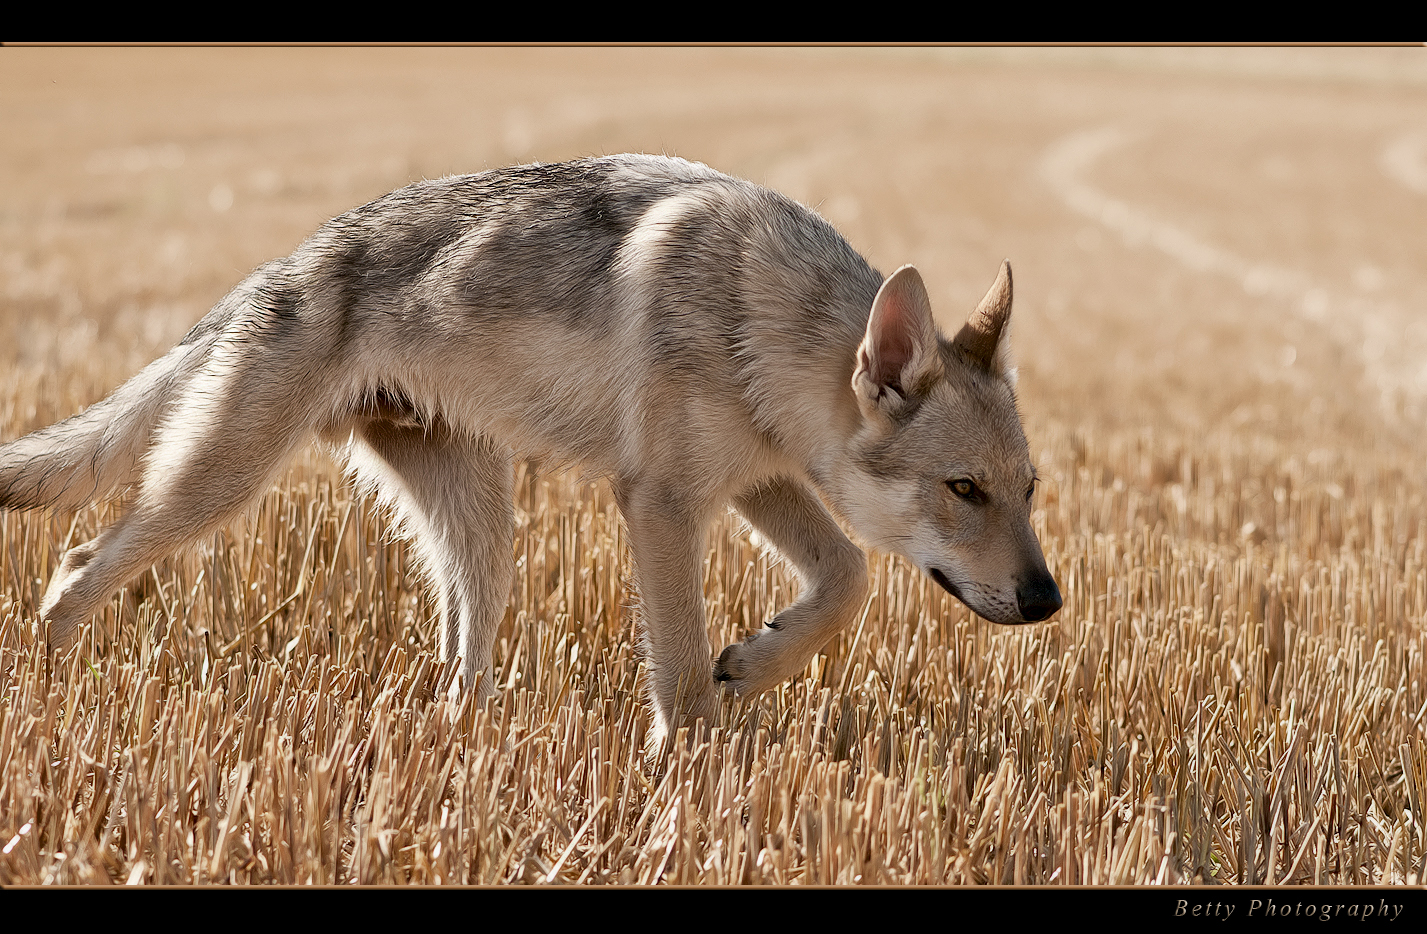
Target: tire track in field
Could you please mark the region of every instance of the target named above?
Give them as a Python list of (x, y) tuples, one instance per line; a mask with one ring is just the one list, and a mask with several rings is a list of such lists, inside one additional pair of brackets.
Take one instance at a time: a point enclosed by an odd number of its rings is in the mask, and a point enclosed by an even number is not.
[[(1415, 415), (1421, 414), (1427, 394), (1427, 334), (1410, 328), (1407, 311), (1393, 304), (1337, 295), (1301, 270), (1252, 260), (1205, 240), (1130, 203), (1102, 191), (1084, 180), (1084, 174), (1103, 158), (1142, 137), (1117, 125), (1080, 130), (1056, 141), (1045, 152), (1038, 167), (1041, 178), (1069, 208), (1119, 235), (1128, 247), (1152, 247), (1193, 271), (1234, 280), (1250, 296), (1278, 299), (1288, 304), (1301, 318), (1323, 329), (1332, 340), (1362, 363), (1367, 380), (1379, 391), (1385, 409), (1395, 411), (1401, 401)], [(1384, 171), (1407, 186), (1427, 193), (1427, 133), (1402, 138), (1385, 150), (1381, 161)]]

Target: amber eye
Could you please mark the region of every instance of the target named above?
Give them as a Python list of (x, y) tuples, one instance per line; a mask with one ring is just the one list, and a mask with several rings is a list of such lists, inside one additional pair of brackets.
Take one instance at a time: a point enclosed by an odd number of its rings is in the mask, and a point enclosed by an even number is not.
[(970, 500), (975, 498), (978, 493), (978, 489), (975, 483), (971, 480), (967, 478), (960, 478), (954, 480), (948, 481), (948, 485), (953, 492), (958, 496), (964, 499)]

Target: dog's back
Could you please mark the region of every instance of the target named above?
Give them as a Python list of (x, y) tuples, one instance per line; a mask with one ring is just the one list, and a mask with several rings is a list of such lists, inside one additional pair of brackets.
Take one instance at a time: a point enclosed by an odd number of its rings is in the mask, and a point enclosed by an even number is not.
[(579, 462), (609, 474), (638, 468), (679, 442), (675, 426), (688, 425), (690, 438), (718, 439), (713, 450), (682, 450), (708, 466), (724, 459), (746, 472), (759, 444), (745, 429), (757, 422), (766, 430), (795, 430), (798, 425), (777, 425), (789, 398), (809, 395), (808, 380), (824, 380), (827, 400), (842, 396), (880, 277), (821, 217), (779, 194), (675, 158), (622, 155), (547, 166), (524, 166), (415, 184), (332, 221), (292, 255), (281, 275), (327, 345), (312, 353), (314, 360), (339, 360), (340, 398), (357, 405), (376, 391), (405, 402), (422, 418), (441, 418), (550, 461)]

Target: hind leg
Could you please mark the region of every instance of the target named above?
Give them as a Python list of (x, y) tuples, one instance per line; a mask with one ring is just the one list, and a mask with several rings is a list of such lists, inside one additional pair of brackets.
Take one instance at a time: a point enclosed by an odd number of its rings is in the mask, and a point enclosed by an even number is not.
[(310, 413), (293, 399), (315, 399), (313, 368), (263, 348), (235, 343), (234, 347), (216, 349), (205, 370), (195, 376), (156, 435), (137, 498), (127, 513), (93, 540), (68, 552), (50, 583), (40, 607), (40, 618), (47, 623), (49, 644), (67, 649), (79, 629), (120, 586), (149, 566), (228, 521), (255, 500), (310, 434)]
[(443, 662), (458, 661), (451, 693), (455, 697), (477, 685), (480, 699), (494, 694), (492, 652), (496, 631), (508, 601), (514, 572), (511, 550), (514, 531), (512, 454), (486, 438), (476, 438), (455, 432), (441, 424), (429, 429), (372, 420), (355, 431), (350, 461), (359, 478), (375, 485), (382, 499), (395, 505), (404, 532), (413, 539), (419, 557), (434, 590), (439, 610), (439, 646)]

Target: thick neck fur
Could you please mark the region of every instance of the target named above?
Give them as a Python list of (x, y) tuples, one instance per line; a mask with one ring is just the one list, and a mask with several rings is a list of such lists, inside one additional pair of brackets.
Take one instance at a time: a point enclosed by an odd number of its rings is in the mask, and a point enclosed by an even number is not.
[(827, 228), (840, 250), (834, 257), (840, 276), (829, 280), (825, 268), (797, 263), (792, 257), (778, 275), (752, 275), (744, 280), (744, 301), (759, 312), (747, 318), (739, 350), (746, 381), (745, 392), (756, 428), (770, 436), (784, 456), (827, 494), (826, 479), (841, 470), (850, 444), (863, 426), (851, 385), (857, 350), (866, 328), (871, 305), (883, 277)]

